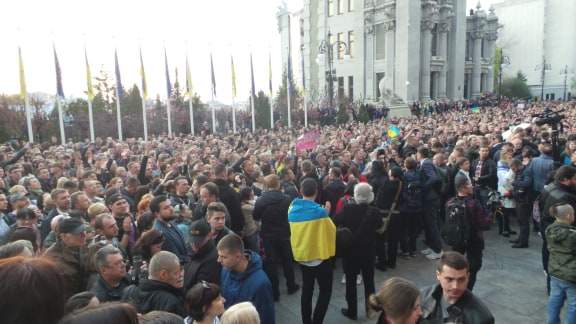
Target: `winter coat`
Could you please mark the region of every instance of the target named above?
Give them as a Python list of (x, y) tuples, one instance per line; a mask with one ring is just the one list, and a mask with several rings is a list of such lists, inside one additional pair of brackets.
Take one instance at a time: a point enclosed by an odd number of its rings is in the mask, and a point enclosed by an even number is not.
[(288, 212), (291, 202), (290, 198), (286, 195), (279, 191), (273, 190), (264, 192), (261, 197), (257, 199), (254, 206), (253, 215), (254, 220), (261, 221), (261, 228), (260, 235), (262, 238), (279, 240), (290, 240), (290, 227), (288, 221)]
[(226, 299), (225, 306), (227, 308), (238, 303), (247, 301), (252, 303), (258, 311), (260, 318), (262, 324), (275, 324), (274, 304), (271, 284), (266, 274), (262, 268), (262, 261), (260, 257), (256, 252), (250, 251), (246, 251), (246, 256), (249, 261), (247, 268), (244, 272), (236, 272), (229, 269), (223, 268), (221, 272), (221, 295)]
[(89, 291), (93, 292), (101, 303), (103, 302), (120, 301), (122, 297), (124, 289), (129, 286), (129, 282), (127, 278), (122, 279), (117, 287), (110, 287), (99, 274), (96, 280)]
[(374, 248), (375, 246), (376, 232), (382, 225), (382, 216), (377, 209), (367, 204), (349, 204), (343, 207), (343, 211), (335, 216), (334, 221), (336, 225), (348, 228), (352, 233), (351, 241), (343, 253), (344, 259), (354, 259), (358, 257), (368, 257), (373, 256), (375, 252)]
[(84, 248), (75, 248), (67, 247), (62, 241), (58, 241), (47, 249), (44, 255), (55, 262), (60, 272), (64, 277), (66, 285), (66, 292), (65, 297), (66, 299), (75, 294), (84, 291), (86, 288), (87, 273), (86, 266), (86, 252)]
[(206, 244), (199, 249), (196, 253), (190, 256), (190, 262), (185, 265), (184, 286), (186, 291), (199, 282), (203, 280), (212, 283), (219, 284), (220, 278), (221, 265), (217, 262), (218, 256), (216, 247), (213, 241), (209, 240)]
[(241, 204), (239, 195), (230, 186), (228, 182), (222, 179), (215, 179), (213, 182), (218, 186), (219, 190), (219, 198), (222, 203), (226, 206), (230, 216), (231, 224), (231, 230), (237, 233), (241, 233), (244, 226), (244, 219), (241, 208)]
[(188, 259), (188, 255), (184, 236), (177, 227), (174, 222), (167, 222), (156, 219), (152, 228), (162, 233), (165, 239), (163, 244), (162, 249), (173, 253), (179, 257), (181, 263), (185, 263), (189, 261)]
[(139, 286), (132, 285), (125, 289), (122, 299), (134, 305), (140, 314), (145, 314), (151, 311), (166, 311), (185, 317), (186, 313), (184, 309), (184, 293), (183, 289), (178, 289), (166, 283), (149, 279), (141, 282)]
[[(449, 315), (449, 323), (478, 324), (491, 324), (495, 323), (495, 319), (485, 304), (471, 292), (467, 290), (461, 298), (455, 303), (447, 307), (447, 311)], [(438, 284), (422, 289), (420, 297), (421, 299), (422, 315), (418, 322), (420, 324), (429, 324), (444, 323), (441, 302), (443, 296), (442, 287)]]
[(576, 227), (566, 224), (560, 223), (556, 221), (546, 229), (547, 248), (550, 253), (548, 268), (548, 271), (550, 275), (562, 280), (568, 281), (576, 285)]

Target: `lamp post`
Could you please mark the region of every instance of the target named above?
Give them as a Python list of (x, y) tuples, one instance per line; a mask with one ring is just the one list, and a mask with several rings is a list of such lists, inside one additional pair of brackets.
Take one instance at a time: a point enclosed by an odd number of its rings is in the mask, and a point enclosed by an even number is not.
[(330, 41), (332, 34), (328, 30), (327, 39), (322, 40), (318, 48), (319, 53), (316, 59), (317, 63), (319, 64), (327, 59), (328, 65), (328, 71), (326, 71), (326, 78), (328, 83), (328, 87), (329, 105), (331, 109), (333, 107), (334, 87), (333, 83), (336, 76), (336, 72), (333, 66), (333, 57), (334, 47), (336, 46), (337, 50), (343, 50), (345, 54), (344, 55), (343, 59), (347, 61), (350, 57), (349, 48), (345, 42), (338, 40), (334, 42)]
[(551, 65), (548, 63), (546, 63), (546, 59), (544, 56), (543, 59), (542, 64), (537, 65), (535, 69), (536, 71), (540, 70), (541, 72), (541, 96), (540, 100), (543, 101), (544, 99), (544, 91), (545, 79), (545, 75), (547, 70), (551, 70)]
[(567, 80), (570, 73), (571, 75), (574, 71), (572, 68), (571, 72), (568, 68), (568, 65), (566, 65), (565, 68), (560, 71), (560, 75), (563, 75), (564, 77), (564, 91), (563, 100), (566, 101), (567, 99)]
[(503, 65), (510, 65), (510, 58), (507, 56), (503, 55), (501, 49), (500, 52), (499, 59), (496, 58), (498, 57), (494, 57), (490, 60), (492, 64), (497, 64), (498, 66), (498, 103), (499, 105), (501, 101), (502, 91), (502, 75)]

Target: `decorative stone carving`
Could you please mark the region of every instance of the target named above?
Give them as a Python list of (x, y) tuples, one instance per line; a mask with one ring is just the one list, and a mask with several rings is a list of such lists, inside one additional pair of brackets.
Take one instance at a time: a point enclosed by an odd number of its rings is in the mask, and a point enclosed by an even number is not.
[(447, 21), (444, 21), (438, 24), (438, 28), (439, 32), (444, 33), (446, 33), (450, 31), (452, 26), (451, 22)]
[(386, 88), (385, 82), (386, 84), (385, 78), (382, 78), (380, 81), (378, 86), (381, 94), (380, 102), (387, 107), (393, 106), (394, 105), (403, 104), (403, 100), (396, 94), (393, 93), (391, 89)]
[(431, 31), (434, 27), (436, 23), (435, 21), (431, 19), (426, 19), (428, 20), (423, 20), (421, 23), (421, 30), (424, 31)]
[(394, 31), (395, 29), (396, 24), (395, 20), (391, 20), (391, 21), (384, 22), (384, 31), (388, 32), (389, 31)]

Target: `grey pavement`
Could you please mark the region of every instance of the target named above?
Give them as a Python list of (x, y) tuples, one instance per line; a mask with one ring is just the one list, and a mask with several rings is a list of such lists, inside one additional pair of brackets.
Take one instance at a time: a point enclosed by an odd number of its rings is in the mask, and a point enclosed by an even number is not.
[[(526, 249), (513, 249), (507, 241), (518, 236), (507, 238), (498, 235), (494, 225), (492, 230), (484, 233), (486, 244), (482, 268), (478, 274), (474, 292), (478, 296), (485, 302), (494, 315), (497, 323), (505, 323), (540, 324), (546, 322), (546, 281), (541, 265), (541, 249), (542, 243), (540, 237), (530, 232), (530, 246)], [(376, 270), (375, 276), (376, 290), (388, 277), (399, 276), (412, 280), (419, 288), (436, 283), (435, 273), (436, 261), (431, 261), (419, 254), (414, 258), (406, 260), (399, 257), (396, 269), (388, 270), (384, 272)], [(359, 319), (355, 322), (341, 315), (340, 309), (346, 307), (345, 294), (345, 285), (341, 283), (342, 273), (341, 261), (338, 261), (334, 276), (332, 297), (324, 323), (328, 324), (337, 323), (376, 323), (376, 318), (368, 321), (363, 310), (364, 301), (363, 285), (358, 286), (358, 299)], [(275, 304), (277, 324), (292, 324), (301, 323), (300, 316), (300, 291), (290, 296), (286, 295), (286, 288), (280, 271), (281, 299)], [(300, 281), (300, 272), (297, 266), (297, 280)], [(318, 289), (316, 285), (315, 294)], [(518, 231), (517, 227), (512, 228)]]

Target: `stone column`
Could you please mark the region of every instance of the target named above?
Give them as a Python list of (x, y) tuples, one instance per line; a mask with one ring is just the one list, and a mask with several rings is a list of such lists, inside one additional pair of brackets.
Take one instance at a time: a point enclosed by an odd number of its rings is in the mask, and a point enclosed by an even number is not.
[(430, 100), (430, 84), (431, 62), (431, 50), (432, 36), (431, 31), (434, 26), (434, 22), (430, 20), (425, 20), (427, 21), (422, 21), (421, 30), (422, 40), (421, 63), (421, 73), (420, 96), (420, 101), (426, 101)]
[[(488, 53), (488, 55), (487, 59), (491, 61), (493, 61), (492, 60), (494, 56), (495, 46), (495, 42), (497, 38), (497, 37), (496, 33), (491, 33), (487, 35), (487, 41), (488, 39), (486, 53)], [(486, 86), (487, 84), (486, 91), (493, 93), (494, 91), (493, 87), (494, 85), (494, 73), (492, 65), (490, 65), (489, 69), (488, 67)]]
[(443, 22), (439, 24), (439, 48), (438, 55), (444, 59), (444, 64), (441, 71), (439, 71), (438, 82), (438, 99), (447, 99), (447, 80), (448, 62), (447, 47), (448, 33), (450, 29), (450, 22)]
[(395, 55), (395, 21), (393, 20), (385, 23), (385, 28), (386, 32), (385, 37), (386, 51), (385, 55), (386, 59), (386, 70), (385, 81), (386, 89), (391, 89), (389, 90), (394, 91), (394, 71)]
[(481, 96), (481, 57), (482, 43), (483, 33), (477, 31), (472, 33), (472, 37), (474, 42), (473, 51), (473, 61), (472, 84), (472, 91), (471, 96), (474, 100)]

